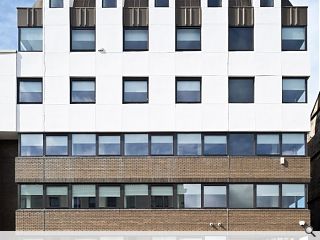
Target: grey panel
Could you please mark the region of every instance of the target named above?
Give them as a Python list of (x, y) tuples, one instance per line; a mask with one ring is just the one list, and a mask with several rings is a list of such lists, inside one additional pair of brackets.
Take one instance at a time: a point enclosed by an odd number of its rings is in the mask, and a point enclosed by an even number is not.
[(96, 7), (96, 0), (74, 0), (73, 7)]
[(95, 27), (96, 23), (96, 9), (94, 8), (71, 8), (70, 13), (70, 18), (71, 26), (74, 27)]
[(43, 23), (43, 18), (42, 9), (40, 8), (18, 8), (18, 27), (42, 27)]
[(238, 27), (253, 26), (254, 24), (254, 8), (252, 7), (230, 7), (229, 10), (229, 26)]
[(282, 10), (282, 25), (285, 26), (307, 26), (308, 24), (308, 8), (306, 7), (283, 7)]
[(229, 7), (251, 7), (252, 5), (252, 1), (250, 0), (229, 0)]
[(149, 12), (147, 7), (129, 7), (123, 9), (123, 23), (125, 27), (140, 26), (148, 26), (149, 18)]

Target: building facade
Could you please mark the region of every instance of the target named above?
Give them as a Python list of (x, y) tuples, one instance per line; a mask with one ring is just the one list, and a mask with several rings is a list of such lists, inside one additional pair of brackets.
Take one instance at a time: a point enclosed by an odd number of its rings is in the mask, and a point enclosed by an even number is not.
[(299, 220), (310, 224), (310, 213), (308, 209), (308, 185), (310, 181), (310, 161), (306, 147), (309, 118), (307, 101), (310, 71), (310, 61), (307, 43), (308, 9), (304, 6), (294, 6), (288, 1), (252, 0), (149, 0), (50, 0), (36, 2), (34, 8), (18, 8), (19, 48), (17, 54), (4, 53), (4, 66), (8, 56), (16, 56), (15, 68), (6, 82), (12, 88), (2, 100), (8, 115), (2, 137), (7, 140), (6, 133), (16, 139), (18, 155), (15, 160), (15, 182), (17, 186), (16, 230), (87, 230), (100, 231), (145, 230), (174, 231), (301, 230)]

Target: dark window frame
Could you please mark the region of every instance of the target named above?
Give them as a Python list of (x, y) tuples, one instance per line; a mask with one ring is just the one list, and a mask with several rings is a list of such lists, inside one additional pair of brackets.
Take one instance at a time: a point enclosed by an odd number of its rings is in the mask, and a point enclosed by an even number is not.
[[(149, 155), (152, 156), (174, 156), (175, 154), (175, 134), (169, 133), (149, 133), (149, 137), (148, 135), (149, 141)], [(154, 137), (168, 136), (172, 137), (172, 154), (152, 154), (152, 137), (156, 136)]]
[[(307, 146), (308, 141), (307, 137), (308, 139), (308, 134), (307, 134), (303, 132), (281, 132), (283, 133), (279, 133), (281, 138), (281, 155), (279, 156), (288, 157), (304, 157), (308, 156), (308, 146)], [(283, 152), (283, 135), (285, 134), (304, 134), (304, 155), (284, 155)]]
[[(228, 145), (229, 147), (228, 140), (228, 135), (227, 133), (223, 134), (225, 133), (202, 133), (202, 152), (203, 156), (228, 156)], [(205, 137), (208, 136), (225, 136), (226, 138), (226, 154), (218, 154), (220, 155), (214, 154), (215, 155), (209, 154), (205, 154)]]
[[(278, 132), (257, 132), (259, 133), (254, 133), (255, 135), (255, 156), (260, 156), (271, 157), (275, 157), (282, 156), (282, 134)], [(257, 147), (258, 147), (258, 143), (257, 141), (258, 135), (278, 135), (279, 139), (279, 154), (258, 154)]]
[[(282, 209), (282, 184), (280, 183), (269, 182), (265, 182), (263, 183), (255, 183), (254, 185), (255, 191), (254, 189), (255, 195), (255, 209)], [(278, 186), (279, 188), (278, 205), (277, 207), (258, 207), (257, 204), (257, 197), (258, 199), (257, 190), (257, 186), (259, 185), (269, 185)]]
[(64, 0), (62, 0), (62, 7), (54, 7), (52, 4), (52, 0), (50, 0), (49, 3), (49, 8), (53, 8), (57, 9), (61, 8), (60, 9), (65, 7), (63, 7), (64, 3)]
[[(43, 140), (43, 152), (44, 156), (55, 157), (71, 156), (70, 147), (70, 134), (66, 133), (67, 134), (59, 133), (49, 133), (47, 134), (43, 134), (44, 139)], [(67, 155), (48, 155), (47, 152), (47, 137), (67, 137)]]
[[(308, 50), (308, 27), (307, 25), (299, 26), (290, 26), (282, 25), (281, 28), (281, 51), (284, 52), (307, 52)], [(304, 30), (305, 36), (305, 49), (301, 50), (287, 50), (283, 48), (283, 36), (282, 32), (283, 28), (304, 28), (305, 32)]]
[[(308, 102), (308, 83), (309, 77), (303, 76), (283, 76), (282, 79), (282, 89), (281, 93), (282, 97), (282, 104), (307, 104)], [(284, 80), (297, 79), (299, 78), (304, 79), (305, 81), (305, 101), (303, 102), (285, 102), (283, 98), (284, 97), (283, 94)]]
[[(71, 202), (70, 201), (70, 194), (71, 196), (72, 192), (70, 192), (70, 187), (68, 183), (65, 184), (61, 183), (54, 183), (52, 184), (43, 184), (44, 194), (45, 203), (46, 209), (69, 209), (70, 207)], [(47, 187), (67, 187), (67, 206), (69, 207), (49, 207), (48, 198), (49, 195), (47, 195)]]
[[(183, 51), (189, 52), (187, 51), (195, 52), (197, 51), (198, 52), (202, 51), (202, 30), (201, 26), (193, 27), (182, 27), (176, 26), (175, 31), (175, 51), (178, 52), (185, 52)], [(178, 49), (177, 45), (178, 41), (177, 38), (178, 34), (178, 30), (181, 29), (199, 29), (200, 33), (200, 48), (198, 49)]]
[[(229, 26), (228, 29), (228, 51), (231, 52), (251, 52), (255, 51), (255, 37), (254, 39), (255, 31), (255, 27), (253, 26), (239, 27)], [(248, 50), (230, 50), (230, 30), (233, 29), (252, 29), (252, 44), (250, 49)]]
[(157, 8), (166, 8), (170, 7), (170, 2), (171, 1), (167, 0), (168, 1), (168, 5), (164, 6), (161, 6), (157, 5), (157, 0), (154, 0), (154, 7)]
[[(96, 184), (96, 208), (101, 209), (124, 209), (124, 193), (123, 189), (122, 189), (124, 185), (122, 183), (116, 184), (105, 184), (101, 183), (103, 184)], [(100, 207), (100, 191), (99, 193), (100, 187), (119, 187), (120, 189), (120, 200), (119, 202), (120, 208), (114, 207)]]
[[(156, 184), (148, 183), (148, 187), (150, 199), (150, 209), (156, 210), (159, 209), (174, 209), (178, 208), (176, 206), (177, 203), (175, 202), (176, 200), (176, 192), (175, 190), (176, 184), (172, 183), (170, 183)], [(173, 192), (172, 201), (172, 207), (166, 208), (156, 208), (152, 207), (152, 187), (163, 187), (161, 186), (166, 187), (172, 187)]]
[[(189, 77), (183, 76), (185, 77), (176, 77), (175, 80), (175, 104), (201, 104), (202, 102), (202, 77), (197, 77), (191, 76), (193, 77)], [(178, 82), (181, 81), (185, 81), (183, 82), (192, 81), (190, 82), (198, 81), (200, 84), (199, 93), (200, 91), (200, 100), (198, 101), (193, 101), (179, 102), (178, 99)]]
[[(221, 183), (217, 182), (219, 183), (202, 183), (201, 186), (201, 193), (202, 197), (201, 202), (201, 208), (204, 209), (228, 209), (229, 207), (229, 200), (228, 202), (229, 196), (229, 183)], [(209, 187), (211, 186), (225, 186), (226, 188), (226, 207), (205, 207), (204, 204), (205, 195), (204, 192), (204, 187)]]
[(107, 9), (113, 8), (117, 8), (118, 7), (117, 0), (115, 0), (115, 6), (111, 7), (107, 7), (105, 4), (105, 2), (106, 1), (102, 0), (102, 8), (109, 8)]
[[(144, 52), (149, 51), (150, 44), (149, 27), (143, 26), (145, 27), (123, 27), (123, 52)], [(148, 35), (147, 42), (147, 48), (145, 49), (126, 49), (125, 46), (126, 39), (125, 38), (125, 31), (127, 30), (147, 30), (147, 37)]]
[(210, 8), (222, 7), (222, 0), (219, 0), (220, 2), (219, 6), (211, 6), (210, 4), (210, 0), (208, 0), (207, 3), (207, 7)]
[(262, 3), (263, 0), (260, 0), (260, 7), (264, 7), (262, 8), (267, 7), (267, 8), (270, 7), (274, 7), (274, 0), (272, 0), (272, 6), (270, 5), (271, 6), (266, 6), (263, 4)]
[[(97, 37), (96, 28), (94, 27), (70, 27), (70, 50), (71, 54), (73, 52), (96, 52), (97, 46)], [(95, 48), (93, 49), (73, 49), (72, 47), (73, 33), (72, 35), (73, 31), (74, 30), (94, 30), (95, 46)]]
[[(125, 77), (125, 75), (122, 79), (122, 104), (149, 104), (149, 85), (149, 77)], [(145, 82), (147, 83), (147, 101), (141, 102), (136, 101), (132, 102), (126, 102), (125, 99), (125, 82), (127, 82), (128, 81)]]
[[(96, 157), (100, 155), (97, 155), (98, 148), (97, 135), (96, 133), (80, 132), (72, 132), (71, 134), (70, 132), (69, 139), (69, 156), (72, 157), (76, 158), (79, 157)], [(73, 135), (95, 135), (95, 155), (74, 155), (72, 154), (73, 146)]]
[[(23, 77), (18, 77), (17, 80), (17, 104), (43, 104), (44, 98), (44, 91), (43, 78), (36, 77), (32, 78), (33, 77), (21, 78)], [(42, 97), (41, 102), (24, 102), (20, 101), (20, 83), (23, 82), (30, 82), (39, 83), (40, 81), (41, 85), (42, 93)]]
[(28, 51), (21, 50), (20, 41), (21, 43), (21, 29), (26, 29), (30, 28), (28, 29), (35, 28), (39, 28), (43, 29), (43, 27), (39, 27), (31, 26), (33, 27), (27, 26), (29, 27), (18, 27), (18, 52), (43, 52), (44, 50), (43, 44), (44, 42), (44, 34), (42, 29), (42, 50)]
[[(256, 99), (256, 90), (255, 92), (256, 85), (256, 81), (255, 77), (251, 76), (245, 76), (241, 77), (235, 76), (229, 76), (228, 79), (228, 104), (254, 104)], [(252, 81), (253, 85), (252, 87), (253, 93), (253, 98), (251, 102), (232, 102), (230, 98), (230, 80), (236, 80), (234, 81), (241, 80), (246, 80), (244, 79)]]
[[(97, 133), (96, 136), (96, 143), (97, 147), (96, 148), (97, 152), (96, 156), (107, 157), (118, 156), (122, 156), (124, 154), (123, 141), (123, 134), (111, 133), (104, 134), (102, 133)], [(99, 153), (100, 147), (100, 143), (99, 139), (100, 137), (104, 137), (105, 136), (116, 137), (120, 137), (120, 154), (116, 155), (111, 154), (109, 155), (101, 154)]]
[[(96, 83), (96, 78), (94, 77), (70, 77), (70, 93), (69, 91), (70, 98), (70, 104), (96, 104), (96, 88), (97, 90)], [(72, 99), (72, 95), (73, 91), (72, 86), (73, 81), (78, 82), (84, 81), (85, 82), (94, 82), (94, 101), (92, 102), (73, 102)]]

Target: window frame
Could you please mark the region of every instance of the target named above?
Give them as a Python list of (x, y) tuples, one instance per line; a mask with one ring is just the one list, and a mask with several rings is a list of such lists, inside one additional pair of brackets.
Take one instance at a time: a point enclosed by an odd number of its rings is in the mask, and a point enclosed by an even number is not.
[[(120, 133), (116, 133), (117, 132), (113, 133), (96, 133), (96, 142), (97, 148), (96, 146), (97, 152), (97, 157), (119, 157), (124, 155), (124, 135)], [(113, 155), (109, 154), (111, 155), (100, 154), (100, 137), (120, 137), (120, 144), (119, 142), (120, 148), (120, 154), (118, 155)]]
[[(44, 203), (46, 207), (45, 209), (72, 209), (71, 203), (70, 201), (70, 197), (72, 194), (72, 192), (70, 190), (70, 184), (66, 183), (54, 183), (52, 184), (43, 184), (44, 198)], [(59, 208), (53, 207), (47, 207), (49, 206), (47, 197), (48, 199), (47, 191), (47, 187), (67, 187), (67, 203), (68, 207), (57, 207)]]
[[(147, 26), (143, 26), (145, 27), (123, 27), (123, 39), (122, 43), (123, 41), (122, 51), (125, 52), (144, 52), (149, 51), (150, 45), (149, 27)], [(147, 41), (147, 48), (145, 49), (126, 49), (125, 46), (126, 39), (125, 38), (125, 34), (126, 30), (146, 30), (148, 34), (147, 35), (148, 38), (147, 39), (148, 43)]]
[(262, 2), (261, 1), (262, 1), (264, 0), (260, 0), (260, 5), (260, 7), (265, 8), (274, 7), (274, 0), (272, 0), (272, 6), (263, 6)]
[[(281, 153), (280, 153), (282, 157), (288, 157), (286, 158), (295, 157), (304, 157), (308, 156), (308, 149), (307, 142), (308, 144), (307, 137), (308, 139), (308, 134), (304, 132), (282, 132), (280, 133), (281, 143)], [(283, 154), (283, 135), (285, 134), (303, 134), (304, 136), (304, 154), (302, 155), (287, 155)]]
[[(254, 183), (254, 195), (255, 193), (254, 199), (254, 208), (257, 209), (282, 209), (282, 183), (278, 182), (274, 183), (275, 182), (262, 182), (264, 183), (256, 182), (258, 183)], [(279, 187), (278, 206), (276, 207), (258, 207), (257, 204), (257, 197), (258, 199), (257, 190), (257, 186), (259, 185), (268, 185), (277, 186)]]
[[(228, 79), (228, 104), (255, 104), (256, 96), (256, 80), (255, 76), (245, 76), (241, 77), (235, 76), (229, 76)], [(230, 93), (230, 81), (233, 80), (235, 81), (240, 80), (248, 80), (252, 81), (253, 85), (252, 87), (253, 93), (253, 97), (251, 102), (232, 102), (230, 98), (231, 94)]]
[[(96, 83), (96, 78), (94, 77), (70, 77), (70, 90), (69, 94), (70, 98), (70, 104), (96, 104), (96, 88), (97, 90)], [(72, 96), (73, 90), (72, 85), (73, 81), (78, 82), (82, 82), (80, 81), (87, 82), (94, 82), (94, 101), (92, 102), (73, 102), (72, 100)]]
[[(26, 27), (18, 27), (18, 52), (43, 52), (44, 50), (44, 34), (43, 27), (33, 26), (30, 26)], [(21, 50), (20, 41), (21, 43), (21, 29), (31, 29), (34, 28), (42, 29), (42, 50), (40, 51), (41, 50), (27, 51)]]
[(220, 1), (220, 5), (218, 6), (210, 6), (209, 1), (211, 0), (207, 0), (207, 7), (210, 8), (217, 8), (222, 7), (222, 0), (218, 0)]
[[(43, 104), (44, 100), (44, 93), (43, 78), (35, 77), (29, 77), (25, 78), (19, 77), (17, 79), (17, 104)], [(41, 85), (42, 95), (41, 102), (24, 102), (20, 101), (20, 83), (22, 82), (28, 82), (39, 83), (40, 81)]]
[[(229, 140), (228, 137), (229, 133), (209, 133), (211, 132), (207, 133), (206, 132), (202, 133), (202, 155), (205, 156), (228, 156), (228, 150), (229, 146), (228, 141)], [(215, 155), (209, 154), (205, 154), (205, 137), (207, 136), (221, 136), (226, 137), (226, 153), (224, 154), (213, 154)]]
[[(149, 98), (149, 77), (124, 77), (126, 76), (122, 77), (122, 104), (149, 104), (150, 99)], [(141, 102), (136, 101), (132, 102), (126, 102), (125, 99), (125, 83), (129, 81), (142, 82), (146, 82), (147, 84), (147, 101)]]
[[(255, 50), (255, 27), (253, 26), (240, 27), (228, 26), (228, 52), (254, 52)], [(252, 44), (250, 49), (248, 50), (230, 50), (230, 29), (241, 29), (239, 28), (244, 29), (252, 29)]]
[[(163, 209), (177, 209), (177, 204), (176, 199), (177, 201), (176, 195), (177, 197), (176, 185), (178, 184), (172, 183), (163, 183), (159, 184), (155, 183), (147, 183), (148, 185), (149, 197), (150, 205), (150, 209), (156, 210)], [(173, 192), (172, 201), (172, 207), (168, 208), (153, 208), (152, 205), (152, 187), (163, 187), (161, 186), (166, 187), (172, 187)]]
[[(256, 155), (257, 134), (259, 134), (260, 133), (252, 132), (229, 132), (227, 135), (227, 156), (234, 157), (256, 157), (259, 155)], [(249, 155), (232, 155), (231, 153), (230, 136), (231, 135), (253, 135), (253, 143), (251, 147), (253, 148), (253, 154)]]
[(62, 7), (53, 7), (52, 4), (52, 0), (50, 0), (49, 3), (49, 8), (58, 9), (64, 8), (64, 0), (62, 0)]
[[(175, 134), (163, 132), (164, 133), (154, 133), (150, 132), (148, 137), (149, 139), (149, 156), (175, 156), (176, 149), (175, 148)], [(160, 136), (168, 137), (172, 137), (172, 154), (160, 154), (162, 155), (156, 154), (152, 154), (152, 137), (162, 137)]]
[[(282, 133), (278, 132), (258, 132), (253, 134), (255, 134), (255, 156), (259, 157), (263, 156), (268, 157), (273, 157), (282, 156)], [(258, 141), (258, 135), (278, 135), (279, 139), (279, 154), (258, 154), (257, 148), (258, 150), (258, 144), (257, 139)]]
[[(61, 133), (51, 133), (45, 134), (45, 133), (43, 134), (44, 138), (43, 142), (44, 144), (43, 148), (44, 156), (54, 157), (58, 157), (71, 156), (70, 147), (70, 134), (68, 133), (65, 134)], [(47, 137), (67, 137), (67, 155), (48, 155), (47, 152)]]
[[(279, 183), (280, 187), (280, 202), (281, 200), (280, 207), (281, 209), (290, 210), (306, 210), (308, 209), (308, 205), (309, 199), (308, 200), (309, 195), (308, 194), (309, 190), (309, 186), (308, 183), (300, 182), (285, 182), (283, 183)], [(296, 185), (294, 184), (299, 184), (304, 185), (304, 195), (305, 201), (304, 208), (296, 208), (298, 207), (292, 208), (284, 208), (283, 205), (283, 185)]]
[[(308, 27), (307, 25), (297, 26), (291, 26), (281, 25), (281, 51), (284, 52), (304, 52), (308, 51)], [(305, 49), (301, 50), (287, 50), (283, 48), (283, 34), (282, 32), (283, 28), (304, 28), (305, 44)]]
[[(101, 184), (95, 184), (96, 186), (96, 208), (99, 209), (124, 209), (124, 183), (114, 184), (109, 184), (103, 183)], [(119, 208), (104, 207), (100, 207), (100, 187), (119, 187), (120, 189), (120, 195)]]
[[(45, 206), (46, 192), (46, 185), (48, 184), (38, 183), (19, 183), (18, 186), (18, 192), (17, 196), (18, 198), (17, 205), (18, 209), (26, 210), (35, 209), (39, 210), (40, 209), (45, 209), (46, 205)], [(42, 185), (42, 189), (43, 193), (42, 198), (42, 208), (22, 208), (21, 206), (22, 200), (22, 196), (25, 196), (21, 194), (21, 186), (23, 185)], [(32, 196), (31, 194), (30, 196)]]
[(170, 1), (168, 0), (168, 5), (166, 6), (161, 6), (157, 5), (157, 0), (154, 0), (154, 7), (157, 8), (169, 8), (170, 6)]
[[(231, 183), (201, 183), (201, 197), (202, 195), (201, 204), (201, 208), (204, 209), (229, 209), (229, 184)], [(226, 207), (205, 207), (204, 202), (205, 204), (205, 196), (204, 187), (210, 187), (212, 186), (222, 186), (226, 187)]]
[[(71, 132), (69, 136), (69, 157), (77, 158), (78, 157), (99, 157), (99, 155), (97, 155), (98, 148), (97, 139), (97, 134), (95, 133), (79, 132)], [(78, 155), (73, 155), (73, 135), (95, 135), (95, 155), (82, 155), (84, 154)]]
[[(183, 76), (185, 77), (176, 77), (175, 80), (175, 104), (201, 104), (202, 102), (202, 77), (193, 77), (195, 76), (189, 77), (187, 77)], [(200, 100), (195, 102), (196, 101), (191, 101), (179, 102), (178, 99), (178, 83), (179, 81), (183, 81), (188, 82), (186, 81), (195, 82), (195, 81), (199, 82), (199, 88), (200, 96)]]
[[(303, 76), (283, 76), (282, 79), (282, 89), (281, 93), (282, 97), (282, 104), (308, 104), (308, 83), (309, 77)], [(283, 95), (284, 87), (283, 89), (284, 85), (284, 80), (297, 79), (299, 79), (300, 78), (305, 80), (305, 101), (303, 102), (285, 102), (283, 98), (284, 97)]]
[[(185, 52), (183, 51), (190, 52), (188, 51), (195, 52), (201, 52), (202, 50), (202, 27), (200, 26), (186, 27), (182, 27), (176, 26), (175, 29), (175, 52)], [(198, 49), (178, 49), (177, 44), (178, 46), (178, 30), (181, 29), (199, 29), (200, 33), (200, 48)]]
[(117, 8), (118, 7), (117, 0), (115, 0), (115, 5), (116, 3), (115, 7), (106, 7), (104, 4), (104, 0), (102, 0), (101, 5), (102, 8), (111, 9)]
[[(45, 152), (45, 135), (47, 134), (43, 133), (27, 132), (21, 132), (23, 133), (19, 133), (18, 138), (18, 156), (21, 157), (26, 158), (43, 157)], [(36, 156), (22, 156), (21, 153), (21, 146), (22, 148), (21, 139), (21, 135), (42, 135), (42, 155)]]
[[(96, 28), (94, 27), (71, 27), (70, 30), (70, 48), (69, 48), (71, 53), (74, 52), (96, 52), (97, 48), (97, 37)], [(73, 38), (73, 30), (94, 30), (94, 33), (95, 45), (94, 49), (74, 49), (72, 48)]]

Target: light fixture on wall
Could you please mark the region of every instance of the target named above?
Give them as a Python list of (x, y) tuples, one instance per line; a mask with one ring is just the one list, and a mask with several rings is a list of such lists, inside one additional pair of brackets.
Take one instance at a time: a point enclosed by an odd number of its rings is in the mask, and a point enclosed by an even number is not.
[(299, 221), (299, 225), (304, 228), (304, 231), (308, 234), (310, 234), (314, 236), (315, 238), (315, 234), (313, 232), (313, 227), (309, 225), (304, 221)]

